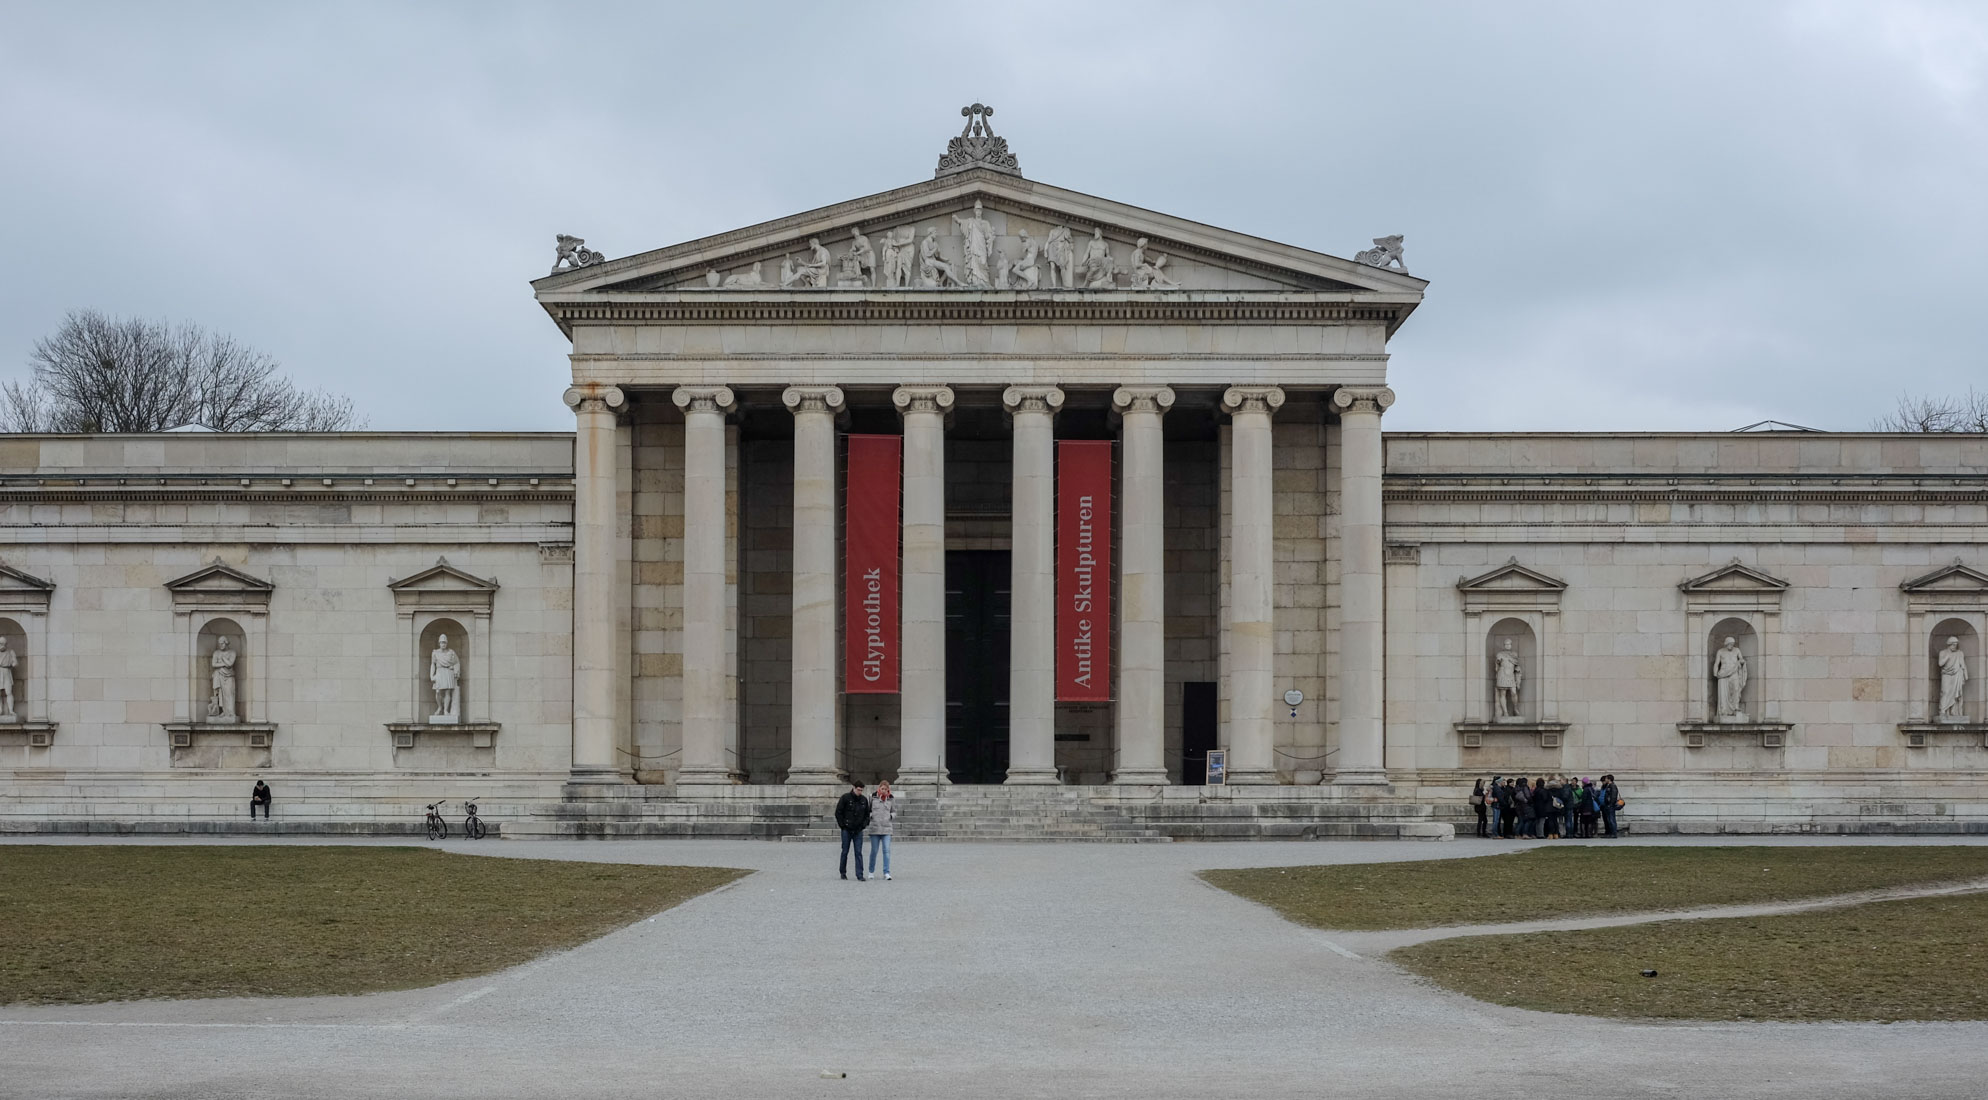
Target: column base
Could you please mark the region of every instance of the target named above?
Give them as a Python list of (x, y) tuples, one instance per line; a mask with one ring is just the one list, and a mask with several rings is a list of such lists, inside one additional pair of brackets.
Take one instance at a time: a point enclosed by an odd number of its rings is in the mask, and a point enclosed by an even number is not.
[(1114, 785), (1168, 785), (1170, 781), (1167, 771), (1163, 768), (1123, 768), (1113, 774), (1111, 781)]
[(841, 771), (832, 767), (790, 769), (785, 781), (787, 786), (847, 786), (846, 778)]
[(1232, 786), (1253, 786), (1278, 785), (1283, 781), (1275, 769), (1231, 769), (1227, 772), (1226, 783)]
[(951, 782), (948, 775), (943, 769), (931, 768), (900, 768), (892, 784), (894, 788), (903, 788), (915, 786), (950, 786)]
[(743, 778), (740, 774), (723, 767), (685, 767), (679, 773), (676, 780), (676, 787), (697, 786), (726, 786), (737, 785)]
[(603, 800), (630, 797), (638, 787), (628, 777), (611, 768), (576, 768), (570, 773), (568, 781), (562, 786), (562, 798), (566, 801), (580, 801)]
[(1029, 785), (1060, 785), (1061, 781), (1054, 768), (1042, 768), (1010, 767), (1006, 773), (1005, 783), (1010, 786)]
[(1387, 786), (1390, 781), (1384, 768), (1342, 768), (1333, 774), (1331, 782), (1335, 785), (1348, 785)]

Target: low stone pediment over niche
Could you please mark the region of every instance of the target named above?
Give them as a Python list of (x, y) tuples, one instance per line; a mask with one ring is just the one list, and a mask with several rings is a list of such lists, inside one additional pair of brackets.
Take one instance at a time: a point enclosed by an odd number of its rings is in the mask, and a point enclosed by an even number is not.
[(227, 565), (217, 558), (199, 569), (164, 584), (171, 592), (175, 607), (208, 606), (212, 607), (267, 608), (273, 587), (272, 583)]
[(443, 557), (438, 557), (435, 565), (404, 579), (390, 580), (388, 586), (393, 593), (397, 610), (404, 615), (411, 615), (416, 609), (479, 612), (487, 615), (494, 602), (494, 595), (500, 586), (495, 578), (481, 578), (453, 566)]
[(1902, 590), (1911, 593), (1960, 593), (1988, 595), (1988, 574), (1969, 567), (1960, 559), (1956, 559), (1951, 563), (1932, 572), (1904, 582), (1900, 586)]
[(48, 607), (56, 584), (27, 573), (0, 562), (0, 608), (28, 610), (33, 609), (44, 610)]
[(1520, 564), (1514, 556), (1505, 564), (1483, 574), (1458, 580), (1457, 587), (1464, 596), (1466, 610), (1516, 609), (1554, 610), (1558, 608), (1561, 593), (1567, 588), (1566, 582)]
[(1683, 592), (1697, 594), (1738, 593), (1758, 594), (1778, 593), (1790, 586), (1789, 582), (1744, 565), (1735, 559), (1728, 564), (1709, 573), (1681, 582), (1680, 587)]

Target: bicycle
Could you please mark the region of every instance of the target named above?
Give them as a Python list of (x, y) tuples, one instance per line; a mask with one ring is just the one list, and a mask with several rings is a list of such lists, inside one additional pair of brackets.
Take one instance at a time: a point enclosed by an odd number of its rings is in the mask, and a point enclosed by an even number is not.
[(463, 829), (467, 839), (476, 840), (483, 839), (486, 835), (487, 829), (478, 816), (478, 810), (475, 802), (466, 800), (463, 804), (466, 814)]
[(427, 804), (426, 829), (428, 840), (437, 841), (446, 838), (449, 834), (449, 825), (438, 810), (447, 803), (439, 800), (436, 804)]

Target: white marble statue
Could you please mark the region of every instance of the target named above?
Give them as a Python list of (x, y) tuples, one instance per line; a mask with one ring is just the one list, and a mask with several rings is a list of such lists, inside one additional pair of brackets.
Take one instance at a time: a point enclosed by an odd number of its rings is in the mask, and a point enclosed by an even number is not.
[(888, 230), (883, 237), (882, 259), (878, 284), (879, 288), (906, 288), (912, 285), (913, 258), (916, 251), (916, 235), (913, 227), (905, 226)]
[(1508, 637), (1503, 640), (1501, 647), (1493, 656), (1493, 680), (1496, 720), (1503, 722), (1518, 721), (1522, 718), (1521, 698), (1524, 676), (1522, 666), (1515, 651), (1513, 640)]
[(551, 272), (556, 273), (563, 269), (574, 269), (604, 262), (605, 258), (601, 253), (585, 248), (585, 239), (565, 234), (557, 234), (555, 262)]
[(1381, 268), (1393, 268), (1406, 274), (1403, 250), (1404, 240), (1403, 235), (1392, 235), (1373, 239), (1374, 248), (1360, 251), (1354, 256), (1357, 262)]
[(953, 220), (958, 227), (963, 241), (964, 271), (961, 281), (971, 288), (986, 288), (993, 285), (992, 269), (993, 259), (993, 227), (984, 216), (982, 202), (976, 199), (971, 215), (953, 214)]
[(1958, 637), (1949, 636), (1944, 647), (1938, 655), (1938, 667), (1940, 674), (1939, 720), (1946, 722), (1964, 722), (1967, 718), (1963, 701), (1965, 684), (1968, 678), (1967, 662)]
[(1147, 253), (1148, 239), (1141, 236), (1137, 241), (1130, 259), (1131, 266), (1130, 277), (1131, 286), (1135, 289), (1177, 289), (1180, 285), (1163, 271), (1168, 259), (1165, 255)]
[(759, 288), (766, 285), (762, 273), (762, 261), (755, 261), (748, 272), (730, 275), (726, 277), (723, 284), (725, 288), (750, 289)]
[(210, 660), (211, 674), (211, 692), (208, 707), (208, 720), (215, 723), (233, 723), (238, 720), (237, 705), (237, 664), (239, 655), (232, 647), (230, 639), (225, 636), (218, 638)]
[(439, 636), (436, 648), (431, 652), (430, 677), (435, 705), (429, 721), (438, 724), (456, 724), (459, 720), (459, 686), (461, 666), (460, 654), (451, 648), (446, 634)]
[(855, 285), (867, 287), (874, 283), (877, 264), (876, 252), (870, 241), (858, 227), (853, 227), (850, 247), (844, 258), (843, 274), (838, 280), (838, 285), (844, 285), (844, 280), (854, 277)]
[(1717, 684), (1717, 721), (1743, 723), (1749, 720), (1744, 705), (1744, 694), (1748, 681), (1747, 662), (1734, 637), (1725, 637), (1721, 647), (1712, 657), (1711, 672)]
[(1044, 256), (1050, 267), (1050, 285), (1052, 289), (1059, 286), (1064, 289), (1074, 289), (1075, 252), (1069, 227), (1060, 225), (1053, 228), (1048, 235), (1044, 248)]
[(822, 288), (828, 286), (828, 274), (831, 258), (827, 249), (820, 244), (818, 238), (810, 238), (808, 242), (808, 258), (795, 264), (790, 257), (783, 258), (781, 280), (781, 287), (812, 288)]
[(1038, 288), (1039, 278), (1039, 245), (1024, 228), (1017, 233), (1020, 250), (1019, 257), (1006, 265), (1009, 285), (1017, 289), (1033, 290)]
[(13, 721), (17, 719), (15, 694), (16, 688), (16, 680), (15, 671), (18, 665), (18, 654), (9, 647), (6, 638), (0, 638), (0, 721)]
[(722, 287), (723, 279), (721, 273), (714, 268), (707, 271), (706, 284), (708, 288), (716, 289)]
[(1103, 237), (1101, 228), (1095, 228), (1092, 241), (1088, 244), (1082, 264), (1082, 271), (1086, 289), (1108, 289), (1113, 287), (1115, 270), (1108, 244)]
[(920, 264), (920, 287), (933, 288), (949, 285), (956, 286), (961, 284), (954, 266), (940, 256), (938, 240), (935, 229), (929, 228), (919, 244)]

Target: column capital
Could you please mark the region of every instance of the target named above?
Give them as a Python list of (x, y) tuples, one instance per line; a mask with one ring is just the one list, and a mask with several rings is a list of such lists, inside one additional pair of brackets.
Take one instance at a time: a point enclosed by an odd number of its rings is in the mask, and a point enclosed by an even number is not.
[(1175, 393), (1169, 386), (1131, 386), (1118, 388), (1112, 395), (1113, 410), (1121, 416), (1137, 413), (1149, 413), (1163, 416), (1175, 402)]
[(1335, 407), (1346, 412), (1381, 415), (1395, 402), (1396, 394), (1387, 386), (1375, 387), (1340, 387), (1333, 392), (1332, 402)]
[(1285, 402), (1285, 394), (1280, 386), (1235, 386), (1227, 389), (1222, 396), (1222, 409), (1231, 416), (1246, 413), (1274, 414)]
[(940, 385), (936, 386), (902, 386), (893, 391), (892, 402), (901, 414), (924, 413), (949, 414), (955, 404), (955, 393), (949, 386)]
[(783, 404), (796, 416), (806, 413), (824, 413), (831, 414), (839, 412), (845, 407), (845, 395), (838, 386), (794, 386), (786, 389), (782, 395)]
[(705, 413), (728, 414), (736, 409), (735, 395), (728, 386), (683, 386), (676, 389), (672, 396), (672, 402), (687, 413)]
[(1061, 408), (1065, 400), (1064, 392), (1056, 386), (1013, 386), (1006, 388), (1002, 396), (1003, 405), (1010, 415), (1029, 413), (1053, 415)]
[(585, 412), (618, 411), (627, 406), (626, 394), (618, 387), (611, 385), (588, 384), (572, 386), (565, 390), (562, 398), (563, 402), (577, 414)]

